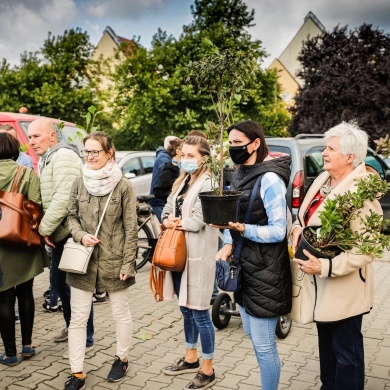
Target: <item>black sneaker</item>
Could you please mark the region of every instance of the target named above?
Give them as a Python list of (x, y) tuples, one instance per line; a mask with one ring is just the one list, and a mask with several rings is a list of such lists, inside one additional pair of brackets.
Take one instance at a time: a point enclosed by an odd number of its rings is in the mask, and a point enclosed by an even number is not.
[(189, 389), (206, 389), (212, 386), (216, 383), (216, 381), (215, 374), (214, 369), (212, 375), (209, 376), (200, 371), (198, 373), (195, 377), (194, 380), (189, 383), (184, 389), (184, 390)]
[(115, 360), (108, 375), (107, 380), (109, 382), (117, 382), (123, 379), (128, 369), (128, 361), (124, 362), (120, 360), (119, 356), (115, 356)]
[(46, 290), (43, 294), (43, 295), (45, 298), (50, 296), (50, 289)]
[(198, 372), (200, 366), (199, 363), (199, 358), (196, 362), (190, 363), (186, 361), (185, 362), (185, 358), (181, 358), (175, 363), (162, 369), (162, 372), (168, 375), (178, 375), (186, 373)]
[(68, 376), (68, 378), (70, 378), (65, 384), (64, 390), (81, 390), (85, 388), (85, 378), (81, 379), (80, 379), (73, 375)]

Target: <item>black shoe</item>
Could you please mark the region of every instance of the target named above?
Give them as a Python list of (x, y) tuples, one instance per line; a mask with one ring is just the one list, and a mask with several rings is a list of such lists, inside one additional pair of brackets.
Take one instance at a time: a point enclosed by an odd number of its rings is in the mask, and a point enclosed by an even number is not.
[(194, 380), (189, 383), (184, 389), (184, 390), (189, 389), (206, 389), (212, 386), (216, 383), (215, 373), (213, 369), (213, 374), (209, 376), (200, 371), (198, 373), (195, 377)]
[(200, 366), (199, 363), (199, 358), (196, 362), (190, 363), (186, 361), (185, 362), (185, 358), (181, 358), (175, 363), (162, 369), (162, 372), (168, 375), (178, 375), (186, 373), (198, 372)]
[(85, 378), (81, 379), (80, 379), (73, 375), (68, 376), (68, 378), (70, 378), (65, 384), (64, 390), (81, 390), (85, 388)]
[(46, 298), (50, 296), (50, 289), (49, 289), (47, 290), (43, 293), (43, 296)]
[(108, 375), (107, 380), (109, 382), (117, 382), (123, 379), (128, 369), (128, 361), (124, 362), (120, 360), (119, 356), (115, 356), (115, 360)]

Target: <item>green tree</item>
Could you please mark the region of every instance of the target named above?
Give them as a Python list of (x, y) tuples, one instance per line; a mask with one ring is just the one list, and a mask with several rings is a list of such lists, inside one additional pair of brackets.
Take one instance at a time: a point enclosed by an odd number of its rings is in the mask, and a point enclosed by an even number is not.
[(300, 90), (296, 98), (296, 104), (292, 109), (293, 119), (289, 129), (292, 134), (307, 133), (321, 133), (344, 120), (356, 119), (362, 127), (374, 140), (389, 133), (390, 112), (387, 106), (390, 96), (389, 84), (390, 80), (390, 35), (370, 25), (364, 24), (354, 30), (348, 32), (347, 27), (336, 27), (333, 31), (324, 33), (307, 41), (299, 57), (302, 67), (298, 74), (304, 81), (304, 85)]
[(93, 47), (89, 40), (88, 34), (77, 27), (76, 29), (66, 30), (63, 35), (55, 37), (50, 33), (39, 51), (22, 53), (19, 65), (12, 67), (3, 59), (0, 69), (0, 104), (3, 110), (13, 111), (17, 112), (20, 106), (27, 106), (30, 113), (53, 117), (79, 123), (83, 114), (92, 105), (98, 105), (98, 97), (95, 89), (99, 67), (99, 63), (92, 61), (91, 56)]
[(253, 51), (258, 59), (254, 73), (255, 77), (249, 86), (249, 92), (238, 106), (236, 120), (248, 117), (263, 123), (268, 134), (281, 133), (289, 118), (287, 113), (280, 104), (278, 96), (280, 92), (275, 72), (261, 70), (260, 64), (265, 55), (260, 42), (252, 39), (245, 29), (253, 24), (254, 11), (249, 12), (245, 3), (241, 0), (197, 0), (191, 8), (194, 19), (190, 25), (184, 26), (182, 35), (177, 40), (160, 30), (154, 36), (150, 51), (140, 46), (124, 61), (118, 67), (114, 75), (115, 83), (114, 92), (114, 121), (118, 124), (119, 130), (114, 136), (117, 148), (126, 149), (153, 149), (160, 145), (164, 137), (171, 134), (181, 137), (186, 135), (190, 129), (203, 129), (207, 121), (218, 121), (209, 97), (207, 93), (197, 94), (192, 85), (185, 83), (189, 73), (188, 64), (201, 59), (208, 49), (204, 42), (205, 38), (209, 39), (221, 50), (227, 49), (244, 51), (249, 50)]

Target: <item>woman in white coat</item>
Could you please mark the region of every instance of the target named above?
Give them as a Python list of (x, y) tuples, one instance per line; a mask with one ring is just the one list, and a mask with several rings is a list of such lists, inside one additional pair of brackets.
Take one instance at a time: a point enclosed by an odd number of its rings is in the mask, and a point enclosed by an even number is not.
[[(215, 335), (209, 311), (210, 298), (212, 294), (215, 276), (215, 264), (214, 255), (218, 248), (218, 231), (204, 223), (199, 193), (211, 190), (211, 182), (210, 169), (205, 165), (205, 160), (210, 154), (210, 147), (206, 139), (198, 136), (188, 136), (183, 140), (181, 158), (181, 165), (182, 173), (175, 182), (162, 214), (162, 222), (165, 228), (171, 228), (176, 224), (186, 232), (187, 256), (186, 266), (183, 272), (166, 272), (166, 284), (172, 283), (175, 292), (179, 299), (179, 304), (184, 320), (184, 330), (186, 345), (186, 352), (184, 357), (161, 371), (168, 375), (178, 375), (191, 372), (197, 372), (196, 378), (185, 387), (189, 389), (204, 389), (210, 387), (216, 382), (212, 361), (214, 355)], [(197, 344), (200, 335), (203, 362), (201, 368), (197, 354)]]

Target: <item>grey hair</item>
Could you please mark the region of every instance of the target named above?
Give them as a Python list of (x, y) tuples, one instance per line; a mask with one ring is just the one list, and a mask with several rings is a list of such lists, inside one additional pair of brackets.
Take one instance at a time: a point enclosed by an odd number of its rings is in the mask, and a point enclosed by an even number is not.
[(367, 133), (360, 128), (355, 120), (344, 122), (344, 121), (325, 132), (325, 142), (329, 140), (332, 137), (336, 137), (340, 139), (340, 150), (343, 156), (350, 154), (354, 154), (354, 158), (352, 164), (353, 168), (355, 168), (364, 161), (367, 153), (368, 143), (368, 137)]

